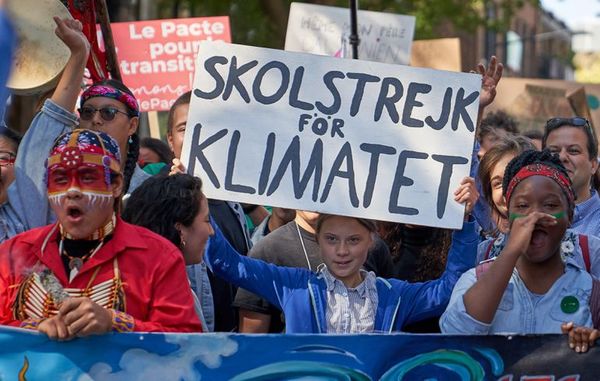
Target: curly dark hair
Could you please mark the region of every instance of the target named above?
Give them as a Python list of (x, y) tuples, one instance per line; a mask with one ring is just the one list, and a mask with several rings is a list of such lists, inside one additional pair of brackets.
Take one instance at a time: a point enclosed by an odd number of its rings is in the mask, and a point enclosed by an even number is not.
[(518, 126), (518, 122), (506, 112), (501, 110), (497, 110), (499, 111), (491, 112), (484, 118), (483, 118), (477, 131), (477, 139), (480, 141), (486, 135), (494, 132), (494, 130), (501, 129), (511, 134), (519, 134)]
[[(447, 255), (452, 241), (452, 230), (437, 228), (426, 228), (431, 232), (431, 236), (426, 245), (422, 246), (418, 255), (420, 260), (418, 264), (414, 268), (411, 276), (405, 280), (411, 282), (421, 282), (439, 278), (443, 273), (445, 269), (447, 259)], [(388, 246), (394, 266), (400, 261), (406, 249), (406, 244), (403, 239), (408, 234), (413, 234), (413, 228), (401, 223), (379, 221), (377, 225), (380, 236)]]
[(181, 243), (179, 231), (175, 228), (176, 222), (188, 227), (192, 225), (195, 218), (200, 211), (200, 201), (205, 197), (202, 191), (202, 183), (199, 178), (186, 174), (177, 174), (172, 176), (160, 175), (149, 178), (131, 193), (122, 216), (123, 220), (146, 228), (166, 238), (180, 248)]
[[(520, 169), (526, 166), (537, 163), (546, 165), (556, 169), (564, 175), (568, 182), (571, 188), (571, 181), (568, 174), (559, 157), (545, 148), (543, 151), (529, 150), (525, 151), (509, 162), (506, 168), (503, 180), (503, 195), (506, 196), (507, 189), (510, 182), (516, 175)], [(569, 213), (572, 214), (574, 209), (574, 204), (568, 201)], [(570, 191), (574, 194), (572, 187)]]

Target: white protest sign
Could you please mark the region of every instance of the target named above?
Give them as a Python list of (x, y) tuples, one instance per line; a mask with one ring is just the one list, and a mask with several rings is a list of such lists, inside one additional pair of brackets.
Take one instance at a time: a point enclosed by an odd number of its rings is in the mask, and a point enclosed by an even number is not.
[[(351, 58), (351, 50), (348, 39), (350, 35), (350, 10), (345, 8), (299, 3), (291, 3), (285, 45), (285, 50), (318, 54), (340, 57)], [(414, 35), (415, 17), (379, 12), (359, 10), (357, 15), (358, 23), (358, 32), (360, 40), (358, 51), (360, 59), (373, 61), (408, 65), (410, 61), (412, 40)]]
[(453, 200), (453, 192), (469, 171), (479, 99), (480, 77), (473, 74), (457, 73), (355, 60), (342, 60), (330, 57), (213, 42), (201, 42), (181, 160), (191, 173), (202, 178), (206, 195), (213, 198), (424, 225), (457, 228), (462, 224), (464, 207)]

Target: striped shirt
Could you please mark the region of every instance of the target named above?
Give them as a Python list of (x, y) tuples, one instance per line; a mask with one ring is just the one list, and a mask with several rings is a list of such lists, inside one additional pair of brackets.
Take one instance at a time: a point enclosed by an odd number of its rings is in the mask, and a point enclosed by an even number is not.
[(376, 277), (374, 273), (361, 270), (361, 275), (364, 280), (355, 288), (347, 288), (342, 281), (338, 280), (328, 271), (327, 267), (323, 265), (321, 271), (327, 286), (327, 308), (326, 313), (327, 329), (327, 333), (356, 333), (373, 332), (375, 320), (375, 315), (378, 305), (378, 296), (376, 286)]

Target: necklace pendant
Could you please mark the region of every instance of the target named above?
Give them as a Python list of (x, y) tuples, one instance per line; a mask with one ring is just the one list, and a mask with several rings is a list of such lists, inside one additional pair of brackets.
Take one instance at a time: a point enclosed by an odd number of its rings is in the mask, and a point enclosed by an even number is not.
[(83, 260), (82, 258), (74, 257), (69, 260), (69, 269), (71, 270), (75, 270), (78, 272), (83, 265)]

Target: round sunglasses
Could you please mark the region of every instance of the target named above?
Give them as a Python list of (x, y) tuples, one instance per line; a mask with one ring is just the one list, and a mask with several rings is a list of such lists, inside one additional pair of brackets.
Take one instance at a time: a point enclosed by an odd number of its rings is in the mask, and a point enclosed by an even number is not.
[(103, 107), (99, 109), (89, 106), (84, 106), (79, 109), (80, 118), (87, 121), (92, 120), (96, 112), (100, 112), (100, 117), (105, 121), (112, 121), (116, 116), (119, 112), (128, 116), (130, 115), (126, 112), (124, 112), (115, 107)]

